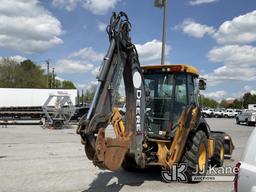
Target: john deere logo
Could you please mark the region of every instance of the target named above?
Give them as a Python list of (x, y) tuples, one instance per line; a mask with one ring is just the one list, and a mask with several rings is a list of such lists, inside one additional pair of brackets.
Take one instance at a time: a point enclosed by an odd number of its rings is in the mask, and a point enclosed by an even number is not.
[(133, 84), (136, 89), (140, 88), (141, 86), (142, 81), (140, 73), (136, 71), (133, 75)]

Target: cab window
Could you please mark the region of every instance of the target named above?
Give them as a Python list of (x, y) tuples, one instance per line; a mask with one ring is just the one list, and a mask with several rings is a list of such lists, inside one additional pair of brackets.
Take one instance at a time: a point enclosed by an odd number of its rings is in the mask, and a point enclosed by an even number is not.
[(176, 87), (175, 94), (176, 102), (178, 102), (178, 103), (183, 105), (187, 105), (186, 86), (186, 79), (185, 75), (178, 75), (180, 76), (176, 76)]
[(188, 93), (189, 105), (196, 104), (197, 102), (196, 96), (195, 94), (195, 90), (194, 92), (195, 88), (194, 85), (195, 85), (194, 81), (194, 77), (192, 75), (188, 75)]

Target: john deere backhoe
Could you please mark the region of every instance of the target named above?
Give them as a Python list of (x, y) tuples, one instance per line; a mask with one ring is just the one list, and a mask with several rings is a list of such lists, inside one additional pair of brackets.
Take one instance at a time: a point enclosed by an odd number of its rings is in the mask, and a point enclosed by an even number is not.
[[(186, 174), (188, 181), (192, 181), (193, 172), (198, 168), (200, 171), (199, 176), (204, 175), (208, 167), (208, 163), (218, 166), (222, 166), (224, 159), (224, 155), (231, 155), (234, 148), (231, 138), (226, 134), (222, 132), (215, 132), (211, 131), (207, 123), (201, 115), (201, 110), (198, 102), (199, 94), (199, 89), (205, 89), (206, 84), (203, 79), (199, 79), (199, 74), (196, 68), (191, 66), (182, 64), (170, 65), (140, 66), (139, 58), (134, 44), (132, 44), (129, 34), (131, 29), (131, 25), (126, 14), (121, 11), (119, 14), (113, 13), (107, 28), (110, 44), (109, 48), (101, 66), (100, 73), (98, 76), (98, 84), (89, 112), (81, 120), (77, 129), (77, 133), (81, 135), (81, 140), (85, 147), (85, 152), (88, 158), (97, 166), (102, 169), (108, 169), (114, 171), (118, 169), (122, 166), (125, 170), (130, 170), (143, 169), (150, 166), (160, 166), (164, 169), (169, 169), (175, 164), (184, 162), (187, 166)], [(121, 116), (117, 108), (114, 107), (116, 94), (122, 77), (124, 81), (126, 98), (126, 112), (124, 116)], [(105, 138), (105, 129), (111, 123), (115, 133), (115, 138)]]

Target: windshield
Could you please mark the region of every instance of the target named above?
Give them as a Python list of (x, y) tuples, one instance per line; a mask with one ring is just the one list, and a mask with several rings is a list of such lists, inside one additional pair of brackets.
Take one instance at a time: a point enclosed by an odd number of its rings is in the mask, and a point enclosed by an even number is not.
[(177, 74), (164, 73), (160, 74), (156, 74), (144, 75), (145, 80), (145, 84), (147, 95), (146, 103), (147, 113), (147, 118), (149, 121), (149, 133), (160, 135), (170, 135), (175, 129), (176, 124), (177, 126), (179, 116), (180, 116), (182, 111), (187, 104), (186, 87), (186, 78), (185, 74)]

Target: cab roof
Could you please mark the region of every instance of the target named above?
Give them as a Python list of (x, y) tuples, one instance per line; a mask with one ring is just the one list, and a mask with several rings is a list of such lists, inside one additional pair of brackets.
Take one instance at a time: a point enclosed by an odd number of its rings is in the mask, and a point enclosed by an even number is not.
[(199, 72), (198, 71), (195, 67), (185, 64), (168, 64), (166, 65), (156, 65), (142, 66), (140, 67), (144, 70), (143, 71), (151, 70), (149, 71), (156, 70), (161, 70), (173, 72), (182, 72), (191, 73), (197, 76), (199, 76)]

